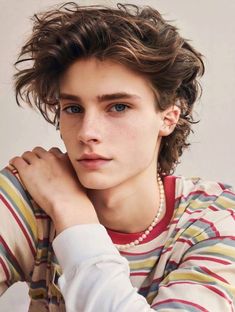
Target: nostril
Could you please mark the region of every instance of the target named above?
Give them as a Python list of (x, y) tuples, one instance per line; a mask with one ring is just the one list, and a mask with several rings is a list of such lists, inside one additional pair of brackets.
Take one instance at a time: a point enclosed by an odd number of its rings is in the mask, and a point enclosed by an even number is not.
[(91, 139), (79, 139), (78, 142), (79, 140), (79, 144), (85, 144), (94, 143), (98, 143), (99, 141), (100, 140), (93, 138), (89, 138)]

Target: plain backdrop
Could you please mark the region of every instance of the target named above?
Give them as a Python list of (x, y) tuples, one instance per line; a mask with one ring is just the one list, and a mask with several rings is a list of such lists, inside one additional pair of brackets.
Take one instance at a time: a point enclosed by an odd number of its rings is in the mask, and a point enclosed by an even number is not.
[[(194, 127), (194, 133), (190, 138), (192, 145), (182, 158), (182, 162), (178, 167), (176, 173), (188, 176), (200, 176), (206, 179), (221, 181), (235, 186), (235, 144), (234, 140), (235, 126), (235, 30), (235, 0), (166, 0), (138, 1), (134, 0), (130, 3), (141, 5), (150, 5), (156, 8), (169, 20), (180, 29), (180, 33), (185, 37), (191, 39), (191, 43), (205, 56), (206, 73), (202, 80), (203, 94), (196, 107), (197, 117), (201, 122)], [(61, 2), (53, 0), (0, 0), (0, 123), (1, 127), (0, 136), (1, 151), (0, 156), (0, 167), (4, 167), (13, 156), (20, 155), (25, 151), (39, 145), (48, 148), (55, 146), (64, 149), (58, 133), (53, 126), (46, 123), (40, 115), (27, 107), (19, 108), (16, 104), (13, 87), (12, 78), (14, 71), (13, 65), (22, 44), (30, 32), (31, 24), (30, 17), (35, 13)], [(0, 312), (18, 312), (27, 311), (28, 303), (27, 288), (24, 283), (18, 283), (9, 289), (0, 300)], [(115, 5), (116, 1), (81, 1), (80, 4), (102, 4)], [(130, 1), (118, 1), (125, 3)]]

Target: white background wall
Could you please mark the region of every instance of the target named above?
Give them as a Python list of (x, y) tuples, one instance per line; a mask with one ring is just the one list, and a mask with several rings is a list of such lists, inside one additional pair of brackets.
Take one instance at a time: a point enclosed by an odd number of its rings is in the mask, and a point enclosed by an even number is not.
[[(235, 0), (151, 0), (133, 0), (131, 3), (151, 5), (158, 9), (168, 19), (174, 20), (174, 24), (178, 26), (182, 35), (192, 40), (193, 45), (205, 55), (206, 73), (202, 81), (204, 92), (197, 108), (198, 116), (202, 122), (194, 127), (195, 134), (191, 136), (192, 146), (182, 159), (182, 164), (177, 168), (177, 173), (189, 176), (195, 175), (210, 179), (222, 181), (235, 185), (235, 143), (234, 139), (235, 127), (235, 27)], [(0, 0), (0, 124), (1, 128), (0, 135), (0, 167), (5, 166), (10, 158), (32, 148), (38, 144), (46, 148), (56, 146), (63, 147), (57, 132), (36, 113), (26, 107), (24, 109), (17, 107), (12, 86), (13, 65), (22, 43), (29, 33), (31, 25), (30, 17), (35, 13), (59, 2), (54, 0)], [(21, 283), (8, 290), (0, 300), (0, 312), (27, 311), (28, 300), (26, 285)], [(117, 1), (90, 1), (80, 0), (79, 4), (115, 4)]]

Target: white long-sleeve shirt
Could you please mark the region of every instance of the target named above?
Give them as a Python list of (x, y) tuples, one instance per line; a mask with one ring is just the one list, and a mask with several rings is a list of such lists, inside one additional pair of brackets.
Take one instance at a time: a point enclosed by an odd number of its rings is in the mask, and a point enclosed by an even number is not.
[(75, 226), (65, 230), (54, 240), (53, 247), (58, 258), (60, 264), (64, 273), (59, 280), (59, 284), (65, 300), (67, 312), (76, 312), (80, 311), (89, 312), (96, 311), (109, 312), (113, 311), (118, 312), (127, 312), (134, 311), (142, 312), (153, 311), (144, 297), (137, 293), (137, 289), (132, 286), (129, 277), (130, 272), (128, 262), (125, 258), (121, 256), (113, 244), (104, 227), (99, 224), (88, 224)]

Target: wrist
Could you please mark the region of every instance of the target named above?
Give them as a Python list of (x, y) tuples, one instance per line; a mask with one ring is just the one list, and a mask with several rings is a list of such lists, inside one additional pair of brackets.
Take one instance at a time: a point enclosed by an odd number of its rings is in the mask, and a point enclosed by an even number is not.
[(93, 205), (89, 200), (90, 199), (81, 200), (81, 198), (72, 198), (74, 199), (65, 200), (65, 199), (57, 201), (53, 203), (50, 216), (55, 226), (57, 234), (58, 234), (67, 228), (80, 224), (84, 224), (99, 223), (99, 220)]

